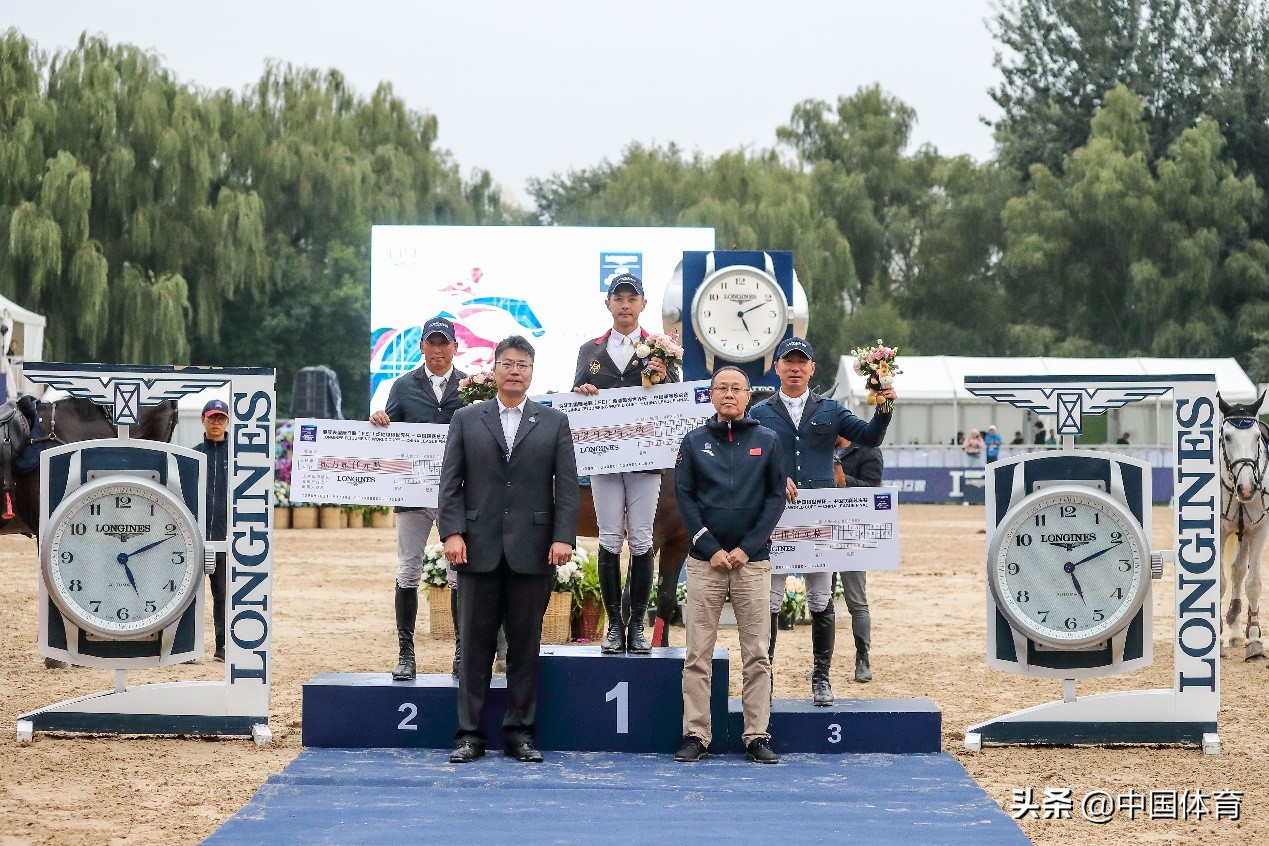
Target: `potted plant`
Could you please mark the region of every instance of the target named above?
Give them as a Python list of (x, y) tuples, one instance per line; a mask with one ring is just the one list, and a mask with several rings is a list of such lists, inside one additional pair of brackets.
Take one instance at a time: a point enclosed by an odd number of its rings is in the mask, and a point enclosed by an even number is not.
[(290, 487), (289, 483), (281, 480), (275, 480), (274, 487), (274, 523), (275, 529), (291, 528)]
[(565, 644), (570, 640), (573, 597), (575, 583), (580, 579), (580, 568), (575, 557), (569, 561), (556, 567), (549, 601), (543, 620), (541, 643)]
[(319, 507), (319, 526), (323, 529), (337, 529), (344, 528), (346, 524), (344, 508), (342, 506), (334, 504), (321, 504)]
[(344, 521), (347, 528), (362, 528), (364, 524), (364, 507), (359, 505), (347, 505), (343, 507), (344, 515)]
[(455, 636), (455, 627), (450, 605), (450, 590), (443, 543), (427, 545), (424, 550), (421, 581), (426, 590), (430, 619), (430, 634), (433, 639), (446, 640), (453, 640)]
[(291, 527), (297, 529), (310, 529), (317, 528), (319, 510), (313, 503), (304, 503), (292, 502), (291, 511)]
[(369, 516), (369, 520), (368, 525), (373, 528), (391, 528), (394, 524), (393, 513), (388, 506), (368, 506), (366, 510)]
[(581, 642), (595, 641), (599, 638), (600, 622), (603, 611), (597, 564), (597, 560), (581, 547), (576, 547), (573, 554), (573, 562), (578, 565), (577, 577), (573, 581), (572, 630), (573, 640)]
[(801, 620), (805, 618), (807, 606), (804, 580), (798, 576), (788, 575), (785, 582), (785, 596), (780, 608), (778, 619), (779, 628), (783, 630), (791, 630)]

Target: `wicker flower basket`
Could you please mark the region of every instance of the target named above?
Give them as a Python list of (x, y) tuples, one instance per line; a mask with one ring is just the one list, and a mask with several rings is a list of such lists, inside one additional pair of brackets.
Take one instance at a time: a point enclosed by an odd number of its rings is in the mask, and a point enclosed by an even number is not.
[(324, 505), (319, 508), (319, 526), (323, 529), (340, 529), (346, 527), (346, 519), (343, 509), (339, 506), (334, 506)]
[(312, 529), (317, 527), (318, 515), (318, 509), (313, 507), (293, 507), (291, 517), (291, 527), (297, 529)]
[(370, 526), (373, 528), (392, 528), (395, 524), (395, 514), (392, 512), (374, 512), (371, 516)]
[(552, 591), (543, 621), (541, 642), (545, 644), (565, 644), (569, 642), (571, 633), (572, 592), (564, 592)]
[(364, 512), (359, 508), (352, 508), (350, 509), (345, 509), (345, 516), (347, 528), (364, 528)]
[(291, 508), (287, 506), (275, 506), (273, 511), (274, 517), (274, 525), (275, 529), (289, 529), (291, 526)]
[(573, 640), (592, 642), (599, 639), (600, 621), (603, 611), (601, 603), (593, 597), (588, 596), (583, 600), (580, 608), (574, 608), (572, 614), (572, 632)]
[(451, 591), (449, 587), (440, 588), (429, 586), (427, 590), (427, 596), (430, 618), (430, 634), (433, 639), (440, 640), (453, 640), (455, 636), (454, 620), (451, 612), (450, 595)]

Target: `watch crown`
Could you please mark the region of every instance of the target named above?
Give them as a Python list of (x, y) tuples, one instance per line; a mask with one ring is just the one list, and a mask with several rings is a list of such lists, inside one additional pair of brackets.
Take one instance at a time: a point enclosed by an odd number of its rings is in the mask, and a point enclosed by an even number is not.
[(205, 548), (204, 551), (204, 568), (205, 574), (210, 575), (214, 573), (216, 568), (216, 554), (213, 550)]
[(1150, 562), (1151, 578), (1154, 580), (1162, 579), (1164, 570), (1164, 554), (1160, 552), (1152, 552), (1150, 556)]

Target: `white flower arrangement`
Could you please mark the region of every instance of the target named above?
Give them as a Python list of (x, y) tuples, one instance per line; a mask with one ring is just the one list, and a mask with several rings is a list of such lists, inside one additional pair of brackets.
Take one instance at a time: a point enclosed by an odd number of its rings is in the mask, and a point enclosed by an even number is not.
[(427, 546), (424, 550), (422, 580), (425, 585), (430, 588), (445, 588), (448, 584), (447, 562), (444, 556), (444, 546), (441, 542)]

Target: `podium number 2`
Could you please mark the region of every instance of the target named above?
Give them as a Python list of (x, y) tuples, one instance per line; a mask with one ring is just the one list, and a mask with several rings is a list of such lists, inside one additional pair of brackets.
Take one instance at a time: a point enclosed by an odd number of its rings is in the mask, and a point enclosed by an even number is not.
[(412, 703), (406, 702), (399, 706), (398, 712), (406, 714), (398, 726), (398, 730), (417, 730), (418, 727), (413, 722), (417, 715), (418, 711), (418, 707)]
[(629, 734), (629, 682), (623, 681), (618, 683), (606, 693), (605, 702), (616, 701), (616, 734)]

